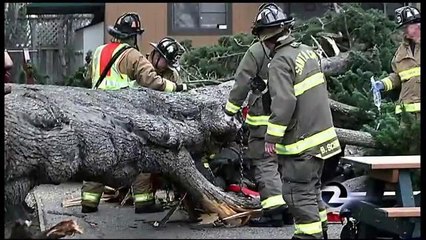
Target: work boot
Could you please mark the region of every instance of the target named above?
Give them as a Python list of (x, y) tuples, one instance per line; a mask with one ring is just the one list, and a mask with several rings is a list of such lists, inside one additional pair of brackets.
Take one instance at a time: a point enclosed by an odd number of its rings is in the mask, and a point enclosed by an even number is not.
[(98, 211), (98, 207), (93, 207), (82, 205), (82, 209), (81, 212), (84, 213), (91, 213), (96, 212)]
[(161, 204), (156, 204), (155, 201), (146, 201), (148, 202), (135, 204), (135, 213), (137, 214), (144, 213), (148, 213), (161, 212), (165, 210)]
[(285, 205), (280, 206), (268, 209), (264, 209), (263, 212), (263, 216), (258, 219), (254, 220), (249, 221), (249, 226), (254, 227), (280, 227), (284, 226), (283, 217), (283, 211), (289, 206)]
[(294, 220), (293, 216), (290, 212), (288, 206), (286, 206), (288, 207), (283, 210), (282, 218), (283, 216), (283, 221), (284, 225), (292, 225), (294, 224)]

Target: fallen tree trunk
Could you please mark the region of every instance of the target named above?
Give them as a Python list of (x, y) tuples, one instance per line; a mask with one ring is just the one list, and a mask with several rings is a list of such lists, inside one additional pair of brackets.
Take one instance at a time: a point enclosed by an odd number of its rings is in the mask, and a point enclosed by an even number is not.
[[(196, 169), (191, 155), (201, 155), (229, 140), (236, 134), (236, 127), (224, 121), (223, 110), (232, 82), (215, 87), (200, 88), (187, 93), (164, 93), (147, 89), (112, 91), (98, 91), (80, 88), (34, 85), (12, 85), (12, 92), (5, 96), (5, 194), (6, 212), (8, 205), (20, 204), (33, 186), (44, 183), (61, 183), (77, 176), (90, 181), (98, 181), (113, 187), (128, 185), (140, 171), (169, 174), (175, 179), (197, 199), (201, 201), (204, 208), (217, 214), (222, 218), (245, 210), (261, 207), (256, 199), (252, 201), (223, 192), (204, 178)], [(338, 135), (343, 144), (347, 141), (353, 145), (357, 145), (358, 133), (339, 130)], [(371, 141), (366, 134), (358, 144)]]
[(201, 89), (196, 93), (167, 94), (147, 89), (115, 91), (97, 91), (79, 88), (33, 85), (12, 85), (12, 93), (5, 96), (5, 203), (12, 206), (21, 203), (31, 188), (38, 184), (64, 182), (76, 176), (80, 176), (87, 180), (102, 182), (113, 187), (128, 185), (140, 171), (166, 173), (179, 180), (184, 187), (200, 200), (205, 208), (224, 217), (245, 209), (258, 208), (260, 203), (255, 200), (251, 202), (223, 192), (205, 179), (195, 168), (190, 153), (200, 155), (228, 140), (236, 133), (236, 127), (225, 122), (223, 114), (224, 97), (229, 88), (217, 88)]

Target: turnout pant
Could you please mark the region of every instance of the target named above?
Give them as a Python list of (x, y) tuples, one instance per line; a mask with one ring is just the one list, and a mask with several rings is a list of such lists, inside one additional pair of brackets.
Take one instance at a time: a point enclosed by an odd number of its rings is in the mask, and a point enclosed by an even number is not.
[(82, 206), (93, 207), (98, 207), (100, 200), (101, 197), (104, 191), (104, 184), (96, 182), (87, 181), (83, 181), (83, 183), (81, 193), (81, 202)]
[(289, 207), (290, 211), (294, 217), (295, 227), (294, 237), (300, 239), (321, 239), (323, 235), (323, 228), (327, 229), (327, 223), (326, 218), (325, 205), (321, 198), (321, 193), (320, 189), (321, 185), (321, 175), (324, 164), (324, 160), (313, 156), (306, 155), (294, 157), (291, 157), (279, 155), (278, 159), (280, 163), (280, 171), (283, 183), (282, 188), (283, 196)]
[(269, 156), (264, 152), (265, 144), (264, 139), (260, 138), (250, 137), (248, 143), (248, 156), (251, 160), (255, 170), (254, 171), (255, 179), (258, 186), (258, 190), (260, 194), (262, 208), (267, 209), (273, 207), (279, 206), (285, 204), (282, 194), (282, 183), (279, 171), (278, 170), (278, 160), (276, 156)]
[[(155, 192), (153, 186), (152, 181), (158, 177), (154, 174), (148, 173), (140, 173), (136, 178), (132, 185), (133, 191), (132, 190), (134, 200), (135, 208), (141, 205), (152, 204), (154, 200), (154, 194)], [(82, 188), (82, 205), (90, 207), (96, 207), (98, 206), (105, 187), (102, 183), (88, 181), (84, 181)]]
[(155, 192), (156, 188), (154, 183), (158, 182), (159, 178), (160, 177), (156, 174), (146, 173), (140, 173), (136, 178), (132, 186), (133, 191), (132, 191), (134, 202), (135, 208), (142, 207), (147, 205), (151, 205), (155, 203)]

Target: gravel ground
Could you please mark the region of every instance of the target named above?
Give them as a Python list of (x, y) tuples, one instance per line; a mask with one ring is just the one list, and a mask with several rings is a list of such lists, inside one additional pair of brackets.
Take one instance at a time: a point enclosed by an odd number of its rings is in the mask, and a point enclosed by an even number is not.
[[(253, 228), (249, 227), (227, 228), (192, 229), (190, 224), (185, 222), (186, 216), (183, 211), (178, 211), (171, 217), (170, 221), (165, 228), (157, 230), (152, 227), (150, 222), (162, 219), (167, 212), (146, 214), (135, 214), (132, 206), (118, 207), (117, 203), (101, 203), (98, 212), (89, 214), (82, 214), (79, 206), (66, 208), (61, 207), (63, 200), (80, 196), (81, 183), (66, 183), (58, 185), (41, 185), (35, 188), (33, 192), (35, 199), (28, 198), (27, 202), (39, 209), (40, 224), (42, 228), (49, 228), (61, 221), (66, 220), (75, 219), (84, 232), (82, 235), (77, 235), (67, 238), (74, 239), (82, 238), (89, 239), (112, 238), (118, 239), (119, 238), (131, 239), (142, 238), (152, 239), (161, 238), (179, 238), (177, 239), (191, 238), (204, 239), (202, 238), (221, 239), (239, 239), (243, 238), (250, 239), (258, 238), (279, 239), (291, 239), (293, 231), (293, 226), (287, 226), (279, 228)], [(330, 224), (328, 232), (330, 239), (338, 239), (342, 225), (338, 224)], [(36, 220), (32, 222), (38, 224)]]

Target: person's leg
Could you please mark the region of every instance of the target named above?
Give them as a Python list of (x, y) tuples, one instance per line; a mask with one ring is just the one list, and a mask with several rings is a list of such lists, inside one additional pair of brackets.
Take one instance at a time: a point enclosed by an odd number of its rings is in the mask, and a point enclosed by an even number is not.
[(318, 209), (316, 185), (318, 176), (318, 169), (322, 167), (323, 161), (312, 156), (288, 157), (279, 156), (279, 160), (282, 166), (280, 170), (283, 178), (283, 196), (289, 207), (291, 213), (293, 214), (295, 223), (295, 231), (293, 239), (322, 239), (322, 228)]
[(140, 173), (136, 178), (132, 186), (132, 192), (134, 201), (135, 213), (142, 213), (159, 212), (164, 210), (161, 205), (155, 204), (155, 193), (154, 189), (152, 185), (152, 177), (151, 173)]
[(82, 212), (85, 213), (95, 212), (98, 210), (98, 206), (102, 195), (104, 190), (104, 184), (100, 183), (87, 181), (83, 181), (83, 184), (81, 192), (81, 198)]
[(250, 138), (248, 146), (249, 156), (252, 160), (255, 168), (255, 179), (261, 199), (261, 203), (263, 210), (263, 216), (258, 220), (254, 220), (250, 222), (250, 226), (266, 227), (271, 226), (283, 226), (283, 213), (287, 207), (282, 195), (282, 184), (280, 175), (278, 171), (278, 162), (277, 157), (267, 156), (264, 152), (264, 140), (261, 138)]
[(322, 166), (318, 168), (317, 176), (318, 180), (316, 182), (315, 189), (316, 187), (317, 200), (318, 204), (319, 214), (321, 222), (323, 234), (323, 238), (326, 240), (328, 239), (328, 235), (327, 232), (328, 228), (327, 213), (326, 206), (323, 200), (322, 199), (321, 192), (321, 188), (322, 182), (321, 182), (325, 161), (328, 161), (328, 159), (326, 160), (322, 160)]

